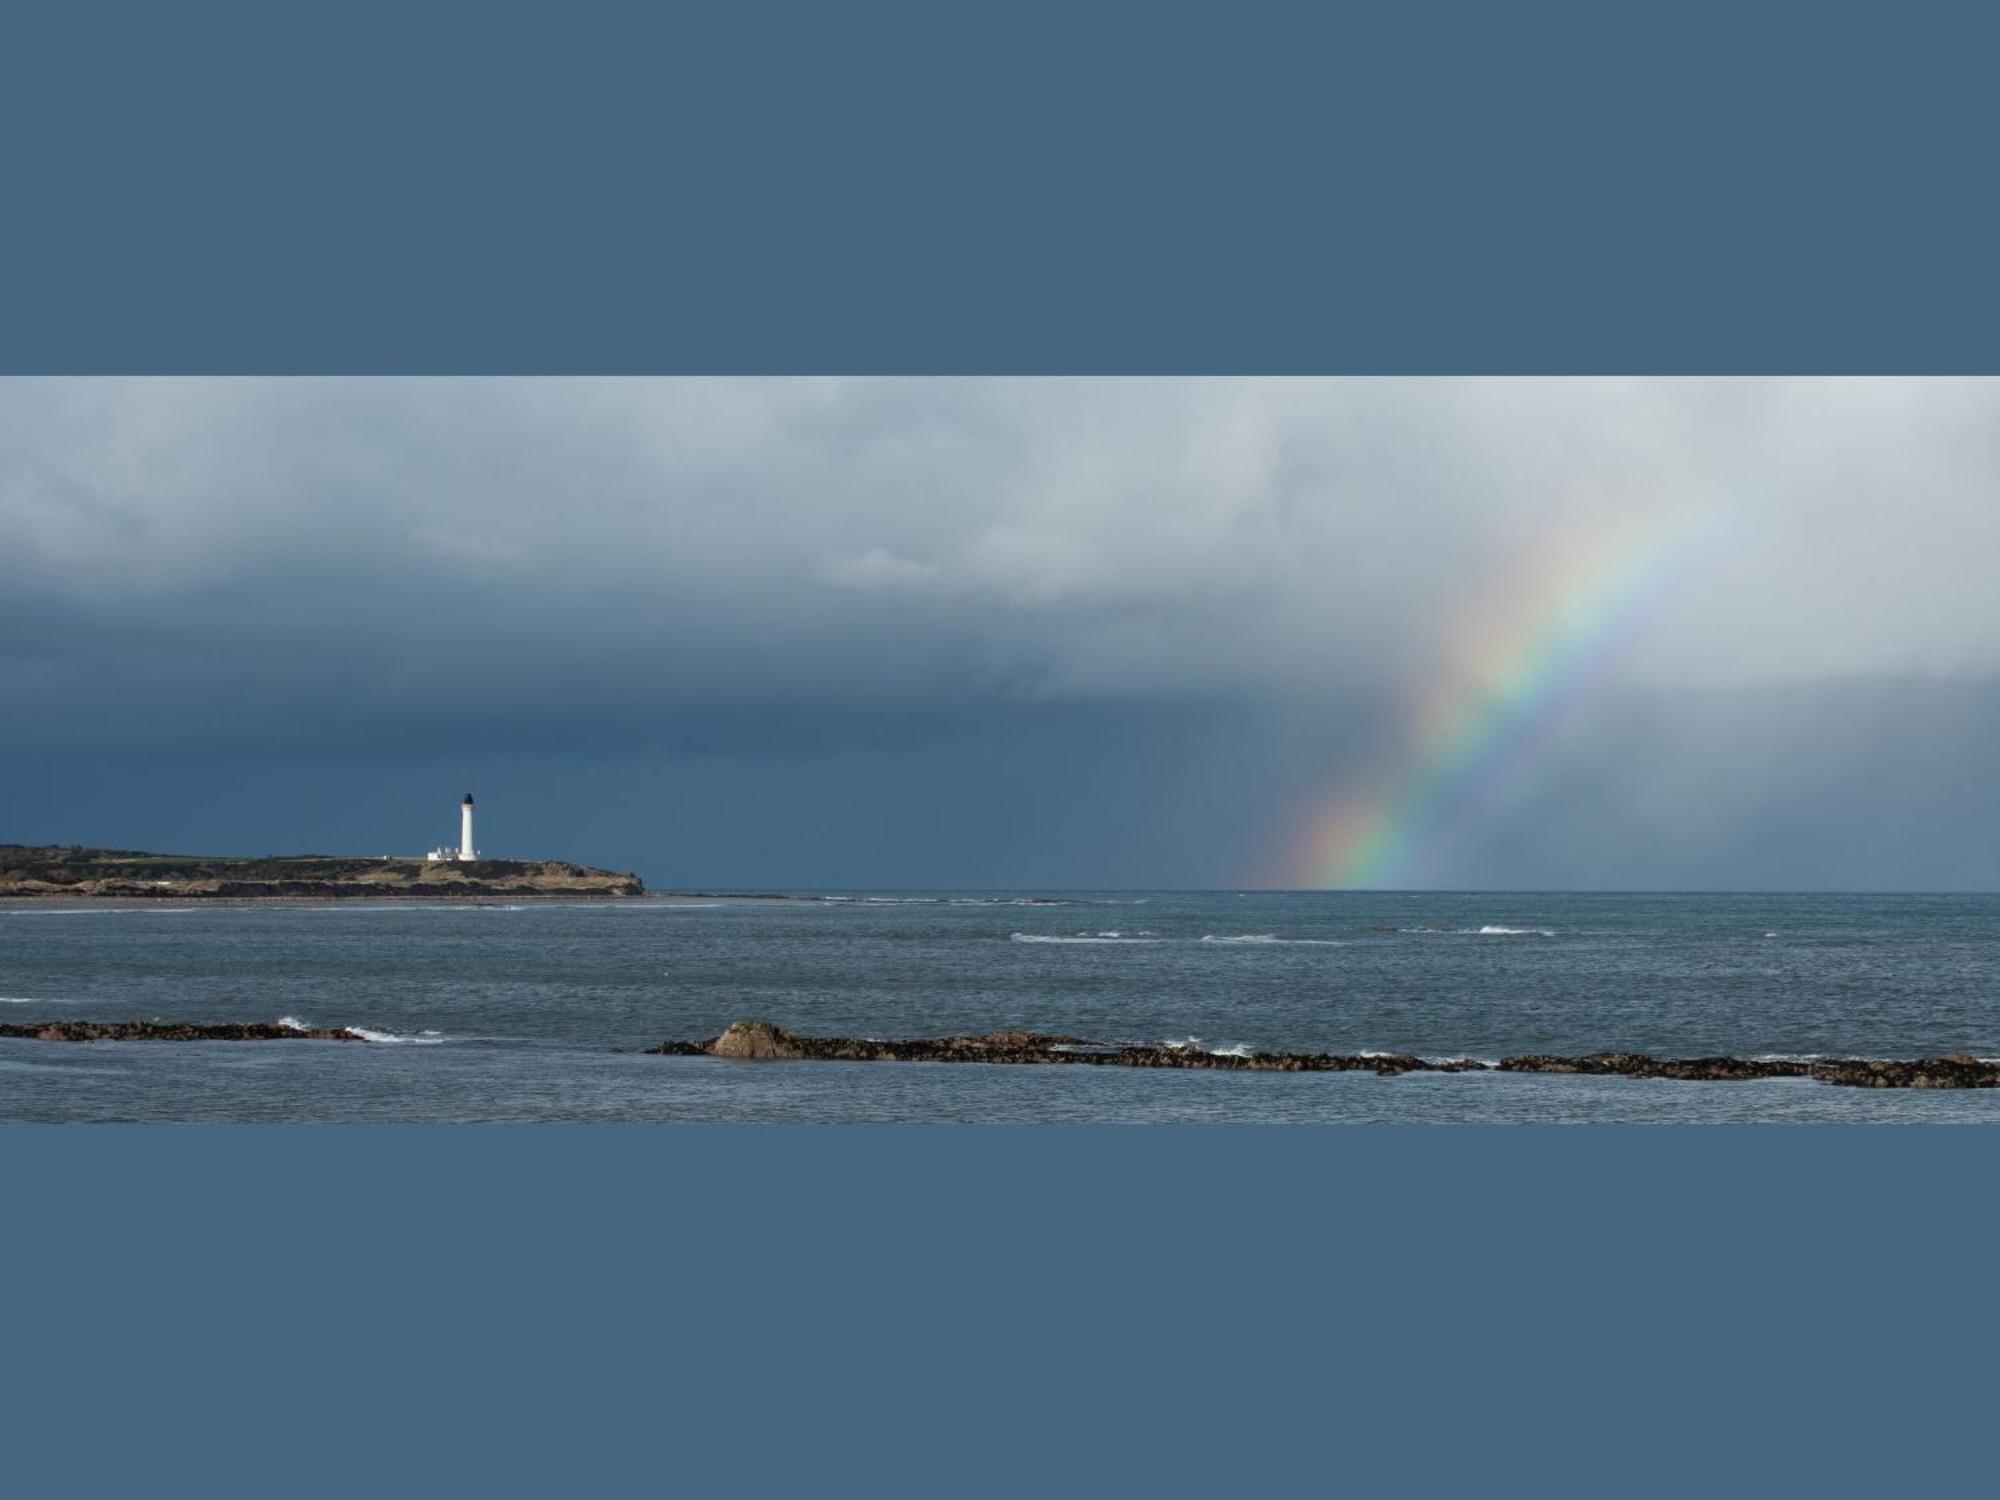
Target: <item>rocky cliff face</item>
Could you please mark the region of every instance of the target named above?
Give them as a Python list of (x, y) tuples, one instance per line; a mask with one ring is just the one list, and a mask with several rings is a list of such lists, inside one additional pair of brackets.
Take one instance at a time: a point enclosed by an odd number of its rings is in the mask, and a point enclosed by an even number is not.
[(635, 896), (643, 893), (643, 882), (634, 874), (601, 870), (560, 861), (436, 861), (302, 855), (258, 858), (165, 855), (79, 847), (0, 845), (0, 896), (25, 897), (222, 898), (392, 896)]

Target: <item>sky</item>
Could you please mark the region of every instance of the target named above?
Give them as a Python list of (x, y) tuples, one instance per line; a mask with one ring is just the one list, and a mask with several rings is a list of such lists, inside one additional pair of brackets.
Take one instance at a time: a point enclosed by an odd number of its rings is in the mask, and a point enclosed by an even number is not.
[(458, 798), (477, 794), (485, 851), (637, 869), (655, 887), (1949, 889), (2000, 889), (2000, 384), (1986, 380), (1256, 379), (91, 379), (0, 382), (0, 839), (232, 853), (417, 853), (454, 836)]

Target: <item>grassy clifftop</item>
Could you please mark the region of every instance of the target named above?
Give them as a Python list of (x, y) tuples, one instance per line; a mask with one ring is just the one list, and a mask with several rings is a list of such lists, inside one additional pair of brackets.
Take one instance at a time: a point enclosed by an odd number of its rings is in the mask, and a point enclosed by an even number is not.
[(257, 857), (175, 855), (88, 847), (0, 844), (0, 897), (242, 897), (642, 895), (644, 885), (638, 876), (556, 861), (479, 860), (467, 862), (309, 855)]

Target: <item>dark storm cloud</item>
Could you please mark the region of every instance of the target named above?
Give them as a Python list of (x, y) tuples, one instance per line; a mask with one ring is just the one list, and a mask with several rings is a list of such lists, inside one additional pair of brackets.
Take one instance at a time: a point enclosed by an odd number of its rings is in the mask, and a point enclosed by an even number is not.
[[(1935, 777), (1975, 777), (1995, 729), (1981, 694), (2000, 662), (2000, 597), (1986, 579), (2000, 546), (2000, 391), (1981, 381), (80, 381), (0, 386), (0, 692), (8, 706), (4, 816), (27, 837), (83, 836), (88, 780), (118, 764), (155, 820), (163, 777), (212, 788), (209, 821), (262, 848), (271, 810), (223, 787), (212, 768), (235, 756), (234, 786), (288, 798), (304, 764), (367, 762), (375, 786), (425, 783), (482, 761), (564, 815), (537, 837), (594, 826), (573, 788), (585, 775), (639, 812), (583, 840), (626, 863), (838, 880), (842, 847), (853, 879), (1108, 879), (1202, 883), (1259, 878), (1293, 805), (1322, 794), (1351, 756), (1402, 748), (1409, 686), (1449, 675), (1467, 648), (1461, 623), (1532, 596), (1549, 559), (1601, 532), (1703, 524), (1715, 541), (1539, 766), (1605, 834), (1523, 840), (1515, 820), (1562, 799), (1532, 779), (1434, 873), (1439, 880), (1674, 876), (1809, 874), (1818, 830), (1843, 802), (1858, 853), (1840, 868), (1915, 869), (1866, 795), (1927, 754)], [(299, 839), (360, 847), (396, 839), (410, 812), (363, 814), (347, 793)], [(1993, 875), (1964, 854), (1946, 884)], [(1702, 853), (1662, 832), (1706, 828)], [(1928, 683), (1920, 714), (1897, 697)]]

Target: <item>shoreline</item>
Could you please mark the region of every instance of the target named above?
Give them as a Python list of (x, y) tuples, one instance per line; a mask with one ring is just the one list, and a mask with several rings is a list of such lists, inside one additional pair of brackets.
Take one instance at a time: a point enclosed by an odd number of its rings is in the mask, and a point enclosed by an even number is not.
[(519, 893), (458, 891), (423, 894), (407, 891), (373, 891), (334, 895), (254, 895), (193, 892), (163, 892), (157, 896), (0, 894), (0, 914), (16, 911), (124, 909), (129, 910), (299, 908), (355, 906), (408, 907), (453, 906), (505, 907), (522, 905), (682, 906), (726, 901), (756, 903), (807, 898), (764, 896), (730, 896), (713, 893), (648, 893), (636, 895), (584, 892), (547, 892)]

